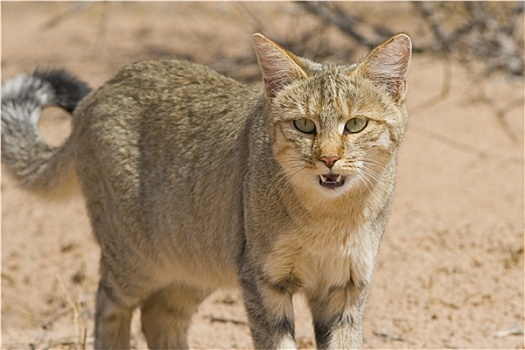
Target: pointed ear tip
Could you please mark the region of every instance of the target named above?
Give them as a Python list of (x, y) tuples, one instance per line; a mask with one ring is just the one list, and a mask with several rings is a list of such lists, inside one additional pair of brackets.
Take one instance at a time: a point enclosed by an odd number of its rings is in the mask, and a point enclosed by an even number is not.
[(399, 33), (395, 35), (394, 36), (394, 37), (399, 38), (405, 38), (403, 39), (408, 40), (410, 41), (411, 39), (409, 35), (406, 33), (402, 32), (400, 33)]
[(255, 33), (252, 35), (253, 41), (264, 41), (268, 40), (265, 36), (260, 33)]
[(400, 33), (396, 35), (391, 39), (398, 41), (404, 41), (405, 44), (410, 47), (412, 46), (412, 41), (409, 35), (405, 33)]

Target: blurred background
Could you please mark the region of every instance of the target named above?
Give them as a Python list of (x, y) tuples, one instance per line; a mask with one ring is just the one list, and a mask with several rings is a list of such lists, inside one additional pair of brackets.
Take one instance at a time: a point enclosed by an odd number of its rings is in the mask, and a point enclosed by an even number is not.
[[(410, 120), (400, 154), (398, 184), (390, 221), (383, 241), (366, 314), (365, 348), (524, 348), (523, 260), (524, 194), (523, 188), (524, 94), (524, 2), (94, 2), (2, 2), (2, 82), (22, 72), (32, 72), (37, 66), (67, 69), (96, 89), (126, 64), (143, 59), (185, 59), (201, 63), (247, 84), (258, 84), (262, 79), (251, 44), (251, 35), (259, 31), (296, 54), (321, 62), (346, 64), (357, 62), (379, 42), (398, 32), (407, 32), (413, 39), (414, 55), (409, 74), (408, 97)], [(7, 172), (2, 171), (2, 349), (92, 348), (94, 297), (97, 280), (98, 248), (92, 236), (81, 196), (67, 203), (48, 203), (18, 188)], [(232, 289), (214, 293), (200, 308), (190, 332), (190, 344), (196, 348), (250, 348), (251, 342), (239, 292)], [(70, 117), (63, 112), (52, 107), (44, 112), (40, 126), (47, 141), (57, 146), (69, 135)], [(308, 310), (300, 296), (295, 299), (297, 343), (305, 349), (315, 345)], [(133, 348), (145, 347), (137, 314), (133, 322)]]

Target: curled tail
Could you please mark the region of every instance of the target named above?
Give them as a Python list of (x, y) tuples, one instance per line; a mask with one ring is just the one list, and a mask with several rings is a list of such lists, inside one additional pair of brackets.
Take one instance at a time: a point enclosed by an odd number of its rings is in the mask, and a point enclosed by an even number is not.
[(60, 106), (71, 114), (79, 101), (91, 91), (87, 85), (61, 70), (37, 70), (31, 75), (23, 74), (7, 81), (2, 85), (1, 98), (1, 150), (2, 162), (23, 187), (40, 192), (46, 192), (58, 190), (73, 173), (73, 165), (71, 159), (71, 151), (68, 147), (68, 142), (58, 147), (51, 147), (45, 142), (38, 129), (37, 123), (43, 108), (50, 106)]

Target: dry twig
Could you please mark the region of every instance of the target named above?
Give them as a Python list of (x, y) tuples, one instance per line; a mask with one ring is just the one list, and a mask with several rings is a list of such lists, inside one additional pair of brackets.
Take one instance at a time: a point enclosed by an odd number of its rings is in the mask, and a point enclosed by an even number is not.
[(430, 51), (456, 57), (467, 66), (476, 61), (484, 64), (482, 76), (487, 77), (496, 71), (501, 71), (511, 76), (524, 76), (524, 43), (520, 29), (523, 25), (524, 2), (495, 3), (489, 4), (480, 1), (447, 3), (437, 2), (423, 2), (419, 1), (412, 4), (428, 25), (430, 30), (432, 39), (430, 45), (421, 49), (425, 51)]
[(389, 29), (377, 24), (368, 23), (358, 16), (351, 15), (347, 13), (335, 2), (308, 1), (304, 1), (300, 3), (308, 12), (335, 26), (348, 35), (356, 40), (359, 44), (364, 45), (370, 49), (376, 46), (378, 42), (387, 37), (394, 35), (395, 33)]

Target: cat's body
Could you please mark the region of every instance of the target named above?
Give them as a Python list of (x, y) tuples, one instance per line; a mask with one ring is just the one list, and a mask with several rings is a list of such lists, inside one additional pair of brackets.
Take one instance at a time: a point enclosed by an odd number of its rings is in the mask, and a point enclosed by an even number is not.
[(253, 39), (265, 81), (265, 92), (241, 84), (201, 66), (181, 61), (138, 62), (123, 69), (116, 77), (80, 101), (75, 111), (72, 134), (63, 147), (51, 149), (38, 140), (36, 125), (39, 108), (51, 103), (65, 104), (57, 85), (71, 81), (70, 77), (39, 74), (24, 78), (40, 100), (22, 106), (23, 92), (31, 91), (23, 83), (6, 84), (2, 97), (2, 148), (5, 162), (27, 188), (44, 189), (59, 186), (54, 177), (65, 177), (73, 163), (82, 187), (94, 231), (101, 246), (101, 277), (97, 299), (96, 326), (96, 348), (124, 348), (129, 346), (129, 324), (133, 308), (141, 307), (143, 330), (151, 348), (187, 348), (186, 334), (192, 313), (208, 294), (219, 287), (238, 286), (242, 289), (256, 348), (289, 348), (294, 346), (292, 294), (303, 291), (311, 306), (318, 347), (355, 348), (362, 345), (361, 322), (368, 289), (394, 189), (396, 154), (406, 124), (405, 84), (410, 55), (410, 39), (400, 34), (380, 46), (358, 66), (323, 66), (292, 55), (259, 34)]

